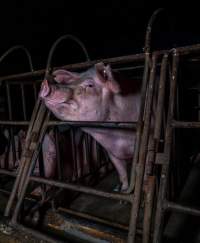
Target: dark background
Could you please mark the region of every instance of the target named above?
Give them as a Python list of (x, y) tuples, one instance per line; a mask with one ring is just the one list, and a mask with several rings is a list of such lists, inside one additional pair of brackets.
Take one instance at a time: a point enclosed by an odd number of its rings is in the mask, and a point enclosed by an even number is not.
[[(179, 7), (175, 7), (174, 2), (164, 5), (162, 1), (159, 5), (150, 4), (140, 1), (122, 1), (118, 0), (106, 1), (70, 1), (66, 0), (56, 1), (30, 1), (1, 1), (0, 20), (1, 37), (0, 40), (0, 55), (13, 45), (20, 44), (26, 46), (30, 51), (32, 55), (35, 70), (40, 69), (45, 67), (49, 50), (54, 41), (63, 34), (72, 34), (78, 37), (85, 45), (90, 55), (91, 59), (98, 59), (137, 53), (141, 53), (144, 45), (144, 40), (147, 23), (154, 10), (161, 7), (166, 9), (158, 18), (154, 26), (153, 39), (153, 49), (169, 48), (191, 44), (200, 43), (199, 8), (190, 2), (184, 7), (182, 2)], [(60, 45), (56, 53), (54, 60), (55, 65), (71, 63), (83, 61), (84, 57), (79, 49), (71, 40)], [(16, 52), (0, 64), (0, 75), (28, 71), (28, 67), (24, 55)]]

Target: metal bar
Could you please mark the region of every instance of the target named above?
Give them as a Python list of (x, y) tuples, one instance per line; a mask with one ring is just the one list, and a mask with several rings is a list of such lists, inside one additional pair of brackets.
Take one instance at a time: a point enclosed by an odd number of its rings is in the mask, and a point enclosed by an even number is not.
[(14, 177), (18, 176), (17, 175), (16, 171), (11, 171), (4, 169), (0, 169), (0, 174), (8, 175)]
[(78, 171), (77, 160), (77, 145), (75, 141), (75, 130), (72, 128), (70, 131), (71, 143), (72, 147), (71, 145), (73, 160), (73, 177), (72, 177), (75, 181), (78, 177), (78, 173), (77, 169)]
[[(38, 135), (34, 137), (30, 135), (32, 140), (29, 145), (25, 151), (25, 152), (30, 151), (30, 155), (24, 156), (24, 168), (22, 172), (21, 177), (22, 177), (19, 183), (18, 194), (18, 200), (14, 211), (12, 217), (11, 222), (15, 223), (17, 222), (17, 218), (22, 204), (29, 181), (30, 176), (35, 166), (38, 156), (42, 141), (46, 131), (46, 125), (49, 119), (50, 112), (45, 116), (46, 112), (46, 108), (45, 108), (44, 104), (42, 104), (38, 113), (39, 113), (35, 123), (32, 130), (30, 133), (34, 134), (35, 131), (36, 133), (36, 129), (40, 130), (41, 131), (36, 134)], [(44, 116), (46, 120), (42, 123)], [(39, 122), (40, 126), (38, 128), (38, 124)]]
[(29, 125), (30, 122), (26, 121), (5, 121), (1, 120), (0, 123), (0, 125), (11, 125), (12, 127), (12, 125), (16, 126), (20, 126)]
[(143, 76), (142, 86), (141, 95), (141, 99), (140, 110), (137, 127), (136, 134), (135, 144), (134, 149), (134, 155), (133, 155), (130, 179), (129, 187), (127, 191), (128, 193), (132, 192), (134, 188), (135, 182), (136, 165), (138, 161), (139, 151), (141, 140), (141, 135), (143, 127), (143, 119), (145, 103), (147, 86), (149, 72), (150, 62), (150, 55), (149, 53), (145, 53), (145, 66)]
[(167, 121), (167, 125), (165, 137), (165, 145), (164, 152), (166, 156), (166, 163), (163, 164), (161, 173), (159, 190), (158, 197), (156, 212), (155, 221), (154, 234), (153, 239), (153, 243), (160, 243), (161, 241), (161, 235), (163, 226), (164, 210), (164, 202), (166, 195), (167, 186), (167, 182), (169, 167), (169, 163), (171, 154), (172, 136), (173, 130), (171, 126), (171, 122), (173, 118), (174, 112), (175, 99), (177, 82), (177, 72), (179, 60), (179, 56), (175, 49), (173, 55), (171, 83), (170, 89), (169, 104), (169, 105)]
[[(75, 64), (71, 64), (60, 67), (59, 68), (63, 68), (68, 69), (70, 70), (75, 69), (87, 68), (99, 62), (110, 63), (110, 64), (114, 63), (118, 64), (136, 61), (141, 61), (143, 60), (145, 55), (143, 54), (133, 54), (135, 55), (130, 55), (117, 57), (105, 59), (103, 59), (92, 61), (83, 62)], [(42, 70), (41, 70), (30, 72), (15, 75), (3, 76), (5, 77), (0, 77), (0, 81), (17, 79), (20, 78), (36, 77), (42, 75), (44, 75), (46, 70), (44, 69)], [(58, 67), (54, 69), (58, 69)]]
[(37, 92), (36, 83), (33, 84), (34, 98), (36, 102), (37, 100)]
[(144, 49), (145, 53), (149, 53), (150, 51), (151, 38), (152, 34), (152, 27), (155, 20), (158, 14), (162, 11), (163, 11), (163, 8), (160, 8), (155, 11), (154, 12), (151, 17), (148, 23), (147, 29), (146, 32), (145, 41), (145, 45)]
[(165, 96), (165, 92), (166, 76), (168, 56), (166, 53), (163, 57), (162, 62), (160, 74), (159, 88), (158, 93), (157, 110), (156, 108), (155, 124), (154, 137), (157, 141), (158, 140), (160, 139), (161, 127), (162, 117), (164, 105)]
[(25, 151), (26, 151), (29, 145), (30, 141), (31, 130), (32, 130), (35, 119), (40, 107), (41, 103), (39, 99), (38, 99), (35, 106), (33, 110), (31, 121), (30, 120), (29, 127), (27, 133), (25, 144), (25, 149), (24, 147), (22, 155), (21, 157), (19, 169), (18, 174), (13, 187), (7, 204), (6, 207), (4, 214), (4, 216), (9, 216), (11, 208), (14, 202), (15, 197), (17, 193), (17, 191), (24, 169), (26, 159), (24, 155), (25, 155)]
[(151, 242), (150, 239), (151, 233), (152, 215), (153, 205), (154, 197), (155, 187), (155, 183), (156, 179), (155, 176), (149, 176), (148, 180), (148, 184), (145, 191), (145, 205), (144, 212), (143, 229), (143, 237), (142, 241), (143, 243), (147, 243)]
[(57, 166), (58, 176), (59, 180), (63, 180), (63, 164), (62, 166), (60, 156), (59, 143), (58, 130), (57, 126), (54, 130), (55, 137), (56, 153)]
[(18, 223), (12, 223), (13, 226), (17, 229), (24, 232), (32, 235), (40, 240), (41, 243), (42, 239), (44, 241), (46, 241), (50, 243), (64, 243), (64, 241), (60, 241), (56, 239), (56, 240), (50, 237), (45, 235), (46, 234), (41, 233), (36, 230), (31, 229), (27, 227), (25, 227), (25, 226)]
[(48, 126), (64, 125), (68, 125), (82, 127), (90, 127), (107, 128), (119, 128), (128, 129), (132, 129), (136, 128), (137, 124), (137, 122), (103, 122), (83, 121), (49, 121), (48, 124)]
[(95, 189), (83, 186), (70, 183), (66, 183), (53, 180), (46, 179), (38, 177), (32, 176), (30, 176), (30, 180), (33, 181), (40, 183), (44, 183), (45, 184), (62, 188), (72, 190), (79, 192), (83, 192), (84, 193), (98, 196), (116, 200), (122, 200), (130, 202), (132, 201), (132, 195), (128, 194), (111, 193), (97, 190)]
[[(145, 54), (141, 53), (143, 54), (137, 54), (111, 58), (96, 60), (87, 62), (83, 62), (76, 64), (71, 64), (60, 67), (58, 68), (65, 68), (70, 70), (73, 69), (77, 69), (86, 68), (91, 66), (99, 62), (109, 63), (112, 64), (116, 64), (125, 63), (133, 61), (140, 61), (144, 60), (145, 56)], [(30, 72), (14, 75), (12, 75), (0, 77), (0, 81), (7, 80), (22, 78), (33, 77), (40, 76), (38, 75), (43, 75), (45, 72), (44, 68), (43, 70), (41, 70)], [(181, 47), (176, 48), (177, 52), (179, 52), (180, 55), (186, 55), (196, 51), (200, 50), (200, 44), (196, 44), (194, 45), (193, 45)], [(163, 50), (161, 51), (156, 51), (151, 54), (156, 55), (158, 56), (166, 53), (170, 53), (172, 51), (170, 50)], [(54, 68), (57, 69), (58, 67)]]
[(24, 90), (24, 84), (22, 83), (20, 84), (22, 99), (22, 103), (23, 113), (23, 117), (25, 121), (27, 120), (26, 109), (25, 97)]
[(196, 216), (200, 216), (200, 209), (199, 209), (192, 207), (185, 206), (177, 203), (171, 202), (170, 202), (166, 200), (164, 204), (164, 209), (166, 210), (170, 210), (183, 213)]
[[(128, 226), (126, 225), (124, 225), (117, 223), (112, 222), (105, 219), (100, 218), (95, 216), (84, 213), (69, 209), (60, 207), (56, 210), (63, 212), (76, 216), (82, 218), (89, 220), (90, 220), (100, 223), (113, 227), (118, 228), (124, 230), (128, 230)], [(139, 231), (140, 233), (141, 235), (141, 231)]]
[(137, 222), (139, 211), (141, 197), (143, 181), (145, 166), (148, 142), (150, 126), (151, 114), (153, 97), (155, 80), (156, 66), (157, 57), (153, 55), (152, 60), (152, 65), (150, 75), (146, 105), (146, 109), (145, 113), (144, 124), (143, 133), (141, 139), (141, 143), (139, 153), (139, 160), (136, 166), (135, 191), (134, 189), (133, 205), (132, 205), (130, 221), (129, 228), (128, 243), (132, 243), (135, 242), (136, 230)]
[[(13, 119), (12, 112), (11, 95), (10, 94), (10, 86), (7, 82), (6, 85), (6, 90), (7, 96), (8, 108), (8, 112), (9, 120), (11, 121)], [(10, 131), (10, 137), (12, 150), (13, 160), (15, 164), (16, 158), (16, 153), (15, 142), (13, 129), (11, 126)]]
[[(107, 128), (111, 128), (128, 129), (136, 129), (137, 125), (137, 122), (102, 122), (78, 121), (49, 121), (47, 125), (50, 126), (68, 125), (80, 127), (94, 127)], [(20, 126), (29, 125), (30, 122), (28, 121), (0, 121), (0, 125), (9, 125)]]
[(185, 121), (180, 121), (174, 120), (171, 122), (171, 126), (175, 128), (200, 128), (200, 122), (193, 122), (187, 121), (189, 122)]

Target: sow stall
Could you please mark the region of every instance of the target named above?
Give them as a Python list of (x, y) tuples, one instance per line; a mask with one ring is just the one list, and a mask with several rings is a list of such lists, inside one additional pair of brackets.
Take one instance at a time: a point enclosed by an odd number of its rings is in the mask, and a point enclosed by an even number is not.
[[(11, 171), (8, 166), (9, 162), (4, 160), (5, 168), (1, 169), (1, 174), (16, 177), (4, 212), (4, 216), (11, 216), (11, 223), (14, 227), (33, 234), (44, 240), (55, 241), (50, 237), (52, 229), (66, 233), (65, 238), (71, 234), (74, 241), (77, 237), (88, 242), (102, 241), (115, 242), (135, 242), (137, 234), (142, 235), (143, 242), (149, 242), (151, 235), (154, 195), (156, 180), (154, 164), (146, 169), (145, 165), (147, 157), (149, 161), (148, 166), (155, 160), (155, 152), (159, 149), (160, 139), (163, 135), (163, 112), (164, 102), (161, 94), (157, 100), (158, 91), (163, 92), (162, 84), (165, 80), (167, 69), (167, 61), (168, 55), (163, 51), (150, 53), (150, 44), (151, 28), (155, 17), (160, 10), (157, 10), (149, 21), (146, 37), (145, 53), (102, 60), (105, 64), (110, 63), (113, 69), (126, 73), (134, 79), (141, 81), (141, 103), (138, 121), (125, 123), (119, 122), (77, 122), (67, 121), (63, 122), (55, 120), (40, 99), (36, 99), (43, 76), (48, 77), (51, 73), (51, 60), (55, 48), (62, 40), (72, 38), (71, 36), (65, 36), (58, 39), (53, 46), (50, 52), (46, 70), (39, 71), (0, 78), (2, 82), (1, 87), (3, 91), (6, 89), (8, 116), (1, 121), (1, 125), (8, 128), (11, 147), (14, 160), (17, 152), (15, 148), (14, 128), (18, 126), (27, 126), (25, 143), (20, 155), (20, 165), (17, 170)], [(95, 170), (91, 167), (83, 178), (79, 178), (77, 153), (78, 149), (75, 140), (76, 127), (99, 127), (113, 129), (133, 129), (137, 132), (133, 158), (130, 167), (130, 181), (127, 193), (112, 192), (112, 178), (110, 188), (103, 182), (103, 178), (110, 178), (109, 172), (112, 167), (109, 162), (104, 150), (95, 144), (97, 164)], [(53, 129), (57, 146), (57, 174), (55, 178), (45, 178), (44, 173), (44, 167), (41, 148), (45, 134), (49, 131), (49, 128)], [(72, 178), (63, 178), (59, 140), (61, 126), (65, 126), (64, 132), (69, 131), (72, 158), (70, 162), (73, 169)], [(54, 210), (61, 211), (90, 221), (90, 226), (71, 221), (69, 228), (69, 220), (64, 220), (59, 226), (50, 217), (38, 214), (49, 201)], [(89, 212), (79, 211), (80, 206), (89, 199), (89, 195), (95, 196), (91, 200), (94, 205), (101, 205), (100, 198), (106, 199), (103, 206), (110, 205), (107, 210), (113, 215), (110, 219), (107, 215), (99, 216), (97, 212)], [(93, 142), (88, 135), (84, 135), (81, 151), (84, 158), (88, 161), (94, 150)], [(68, 70), (81, 71), (99, 62), (98, 60), (64, 66)], [(54, 199), (61, 194), (64, 188), (64, 195), (71, 195), (67, 202), (68, 210), (65, 202), (64, 207), (58, 207)], [(160, 115), (155, 120), (157, 140), (149, 139), (154, 118), (152, 115), (156, 109)], [(34, 183), (42, 185), (42, 194), (35, 198), (33, 193)], [(21, 107), (13, 101), (11, 92), (17, 93), (21, 92)], [(48, 224), (48, 236), (37, 230), (41, 225), (42, 220)], [(73, 207), (74, 201), (79, 199), (83, 193), (87, 195), (82, 202)], [(92, 185), (85, 177), (92, 177), (92, 171), (96, 180)], [(32, 104), (27, 104), (31, 94), (35, 95)], [(25, 92), (25, 84), (29, 85), (32, 89)], [(35, 175), (34, 171), (38, 164), (39, 174)], [(122, 214), (126, 215), (123, 222), (119, 222)], [(33, 110), (31, 117), (25, 112)], [(16, 85), (12, 92), (12, 85)], [(71, 233), (71, 228), (76, 231)], [(103, 185), (99, 186), (102, 180)], [(144, 182), (144, 173), (145, 175), (145, 186)], [(72, 196), (69, 191), (73, 191)]]
[[(150, 52), (151, 29), (155, 17), (161, 10), (157, 10), (152, 16), (147, 29), (144, 53), (101, 60), (89, 61), (65, 66), (66, 70), (81, 71), (101, 61), (112, 66), (113, 71), (123, 72), (134, 80), (141, 82), (141, 107), (138, 121), (125, 123), (119, 122), (87, 122), (57, 121), (37, 97), (41, 82), (45, 78), (52, 74), (51, 61), (55, 47), (62, 41), (74, 37), (66, 36), (57, 39), (50, 52), (46, 70), (37, 71), (0, 78), (1, 83), (0, 90), (4, 106), (4, 117), (0, 119), (1, 128), (8, 130), (9, 148), (6, 153), (13, 156), (7, 156), (0, 171), (2, 184), (6, 185), (8, 178), (13, 177), (15, 182), (10, 185), (11, 193), (7, 192), (7, 187), (0, 190), (10, 196), (6, 202), (4, 215), (8, 217), (13, 227), (50, 242), (62, 242), (68, 240), (74, 242), (135, 242), (140, 239), (144, 242), (162, 242), (161, 238), (166, 234), (163, 229), (168, 229), (170, 220), (173, 221), (174, 214), (169, 214), (169, 210), (199, 215), (199, 211), (195, 208), (187, 207), (180, 204), (181, 198), (177, 199), (183, 193), (191, 167), (187, 162), (182, 167), (180, 162), (193, 154), (193, 143), (188, 145), (182, 142), (187, 136), (181, 137), (181, 129), (174, 133), (175, 128), (199, 128), (199, 122), (187, 122), (179, 121), (179, 118), (186, 119), (198, 118), (198, 109), (191, 113), (191, 106), (198, 104), (198, 89), (184, 79), (186, 70), (190, 73), (190, 69), (198, 60), (199, 45), (159, 51)], [(127, 193), (113, 192), (113, 184), (117, 181), (116, 176), (105, 150), (101, 147), (88, 135), (81, 133), (79, 127), (99, 127), (113, 129), (131, 129), (136, 131), (136, 141), (134, 149), (134, 156), (129, 166), (129, 187)], [(52, 130), (56, 143), (56, 172), (53, 178), (45, 178), (44, 167), (44, 161), (42, 157), (42, 145), (45, 135)], [(17, 151), (15, 137), (21, 129), (26, 133), (25, 143), (22, 151)], [(176, 86), (179, 55), (183, 60), (183, 74), (179, 76), (180, 85)], [(71, 175), (66, 178), (63, 174), (65, 163), (63, 157), (67, 158), (67, 163), (70, 167)], [(9, 168), (9, 159), (15, 162), (16, 157), (20, 158), (19, 167)], [(63, 156), (63, 150), (60, 141), (67, 142), (67, 156)], [(87, 161), (87, 168), (83, 171), (80, 167), (80, 163)], [(39, 195), (33, 190), (41, 185), (41, 191)], [(168, 230), (168, 238), (173, 237), (172, 231)], [(198, 84), (194, 74), (192, 80)], [(185, 96), (192, 102), (185, 102)], [(198, 137), (196, 133), (195, 141), (198, 142)], [(180, 143), (187, 147), (182, 149)], [(193, 94), (186, 96), (187, 91)], [(18, 95), (18, 103), (14, 94)], [(82, 49), (86, 53), (83, 44)], [(36, 167), (39, 172), (35, 173)], [(191, 67), (187, 68), (189, 62)], [(186, 107), (185, 111), (182, 106)]]

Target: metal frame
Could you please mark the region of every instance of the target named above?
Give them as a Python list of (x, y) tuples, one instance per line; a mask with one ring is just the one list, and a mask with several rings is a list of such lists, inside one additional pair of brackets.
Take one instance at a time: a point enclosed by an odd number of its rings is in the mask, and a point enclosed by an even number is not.
[(170, 77), (170, 91), (168, 112), (166, 129), (165, 132), (165, 139), (164, 154), (157, 154), (157, 160), (159, 164), (161, 164), (162, 168), (160, 178), (159, 191), (156, 212), (154, 231), (153, 238), (153, 243), (162, 243), (162, 236), (164, 220), (164, 216), (167, 211), (174, 211), (191, 215), (200, 216), (200, 209), (195, 208), (181, 205), (182, 204), (172, 202), (167, 199), (168, 182), (169, 168), (172, 159), (172, 155), (173, 135), (175, 129), (178, 128), (186, 129), (193, 128), (200, 128), (200, 122), (192, 122), (178, 121), (174, 119), (176, 94), (177, 82), (177, 76), (179, 65), (179, 60), (181, 56), (185, 56), (189, 54), (198, 53), (200, 50), (200, 45), (176, 48), (171, 50), (172, 54), (172, 71)]
[[(17, 176), (16, 180), (5, 211), (5, 215), (8, 216), (12, 207), (14, 206), (14, 200), (18, 195), (18, 200), (11, 219), (12, 226), (33, 233), (41, 239), (47, 239), (47, 237), (38, 232), (21, 225), (19, 221), (20, 211), (29, 181), (33, 181), (45, 184), (98, 196), (103, 197), (126, 201), (132, 204), (129, 226), (127, 242), (131, 243), (135, 242), (136, 238), (139, 211), (141, 204), (141, 198), (144, 191), (145, 199), (145, 204), (142, 235), (143, 235), (143, 243), (147, 243), (150, 241), (152, 224), (154, 203), (157, 203), (156, 217), (154, 229), (154, 234), (153, 243), (160, 243), (162, 231), (163, 219), (164, 211), (171, 209), (183, 212), (188, 212), (192, 214), (199, 215), (200, 211), (173, 203), (166, 201), (167, 179), (172, 142), (173, 127), (200, 127), (200, 123), (196, 122), (182, 122), (173, 120), (173, 114), (176, 85), (176, 77), (179, 55), (186, 55), (200, 50), (200, 44), (191, 46), (177, 48), (172, 50), (167, 50), (157, 51), (150, 53), (150, 45), (152, 25), (157, 15), (163, 9), (159, 9), (152, 15), (147, 28), (145, 46), (145, 53), (133, 55), (86, 62), (65, 66), (63, 67), (70, 70), (86, 68), (100, 61), (112, 64), (121, 64), (132, 63), (136, 61), (144, 62), (144, 66), (141, 107), (138, 121), (134, 123), (108, 122), (71, 122), (49, 121), (49, 113), (39, 99), (37, 101), (30, 122), (22, 121), (8, 121), (4, 122), (0, 121), (0, 124), (13, 125), (29, 125), (29, 128), (26, 139), (26, 146), (23, 152), (20, 169)], [(127, 194), (117, 193), (110, 193), (97, 190), (88, 187), (46, 179), (39, 177), (31, 176), (39, 151), (43, 137), (48, 126), (56, 126), (61, 124), (67, 124), (72, 126), (117, 128), (131, 129), (136, 128), (136, 141), (129, 188)], [(165, 137), (165, 144), (164, 155), (157, 152), (157, 146), (160, 141), (164, 105), (165, 87), (167, 70), (167, 66), (169, 62), (169, 57), (173, 52), (173, 63), (172, 68), (169, 104)], [(50, 68), (50, 62), (55, 48), (58, 43), (65, 38), (61, 37), (53, 46), (50, 52), (46, 70), (41, 70), (30, 73), (9, 76), (0, 78), (0, 81), (7, 80), (17, 80), (21, 78), (37, 77), (44, 74), (49, 76)], [(159, 193), (157, 201), (155, 196), (156, 174), (153, 170), (148, 174), (147, 183), (144, 190), (144, 176), (146, 168), (146, 161), (147, 159), (153, 162), (160, 163), (162, 166), (159, 188)], [(152, 118), (154, 98), (158, 96), (156, 110), (156, 114), (160, 114), (156, 117), (154, 129), (154, 138), (150, 141), (150, 131)], [(160, 74), (159, 87), (157, 92), (155, 91), (157, 68), (160, 67)], [(141, 64), (132, 68), (141, 68)], [(91, 217), (89, 214), (82, 217)], [(97, 221), (102, 220), (97, 218), (93, 219)]]

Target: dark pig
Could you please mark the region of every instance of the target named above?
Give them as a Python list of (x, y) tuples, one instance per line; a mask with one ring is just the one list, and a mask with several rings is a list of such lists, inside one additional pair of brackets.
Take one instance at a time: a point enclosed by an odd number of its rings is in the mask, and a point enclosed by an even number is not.
[[(137, 121), (140, 107), (140, 93), (138, 88), (136, 92), (131, 93), (129, 92), (123, 93), (119, 84), (115, 79), (109, 65), (105, 65), (102, 63), (97, 63), (95, 66), (81, 73), (70, 72), (62, 69), (54, 71), (53, 75), (56, 82), (63, 85), (55, 85), (49, 84), (47, 80), (43, 81), (39, 95), (46, 105), (58, 119), (76, 121), (117, 121), (124, 122)], [(132, 158), (134, 150), (135, 136), (135, 132), (120, 129), (88, 128), (83, 128), (83, 131), (89, 134), (105, 148), (118, 173), (121, 184), (121, 190), (126, 191), (128, 187), (127, 165), (126, 161)], [(134, 86), (134, 80), (131, 85)]]

